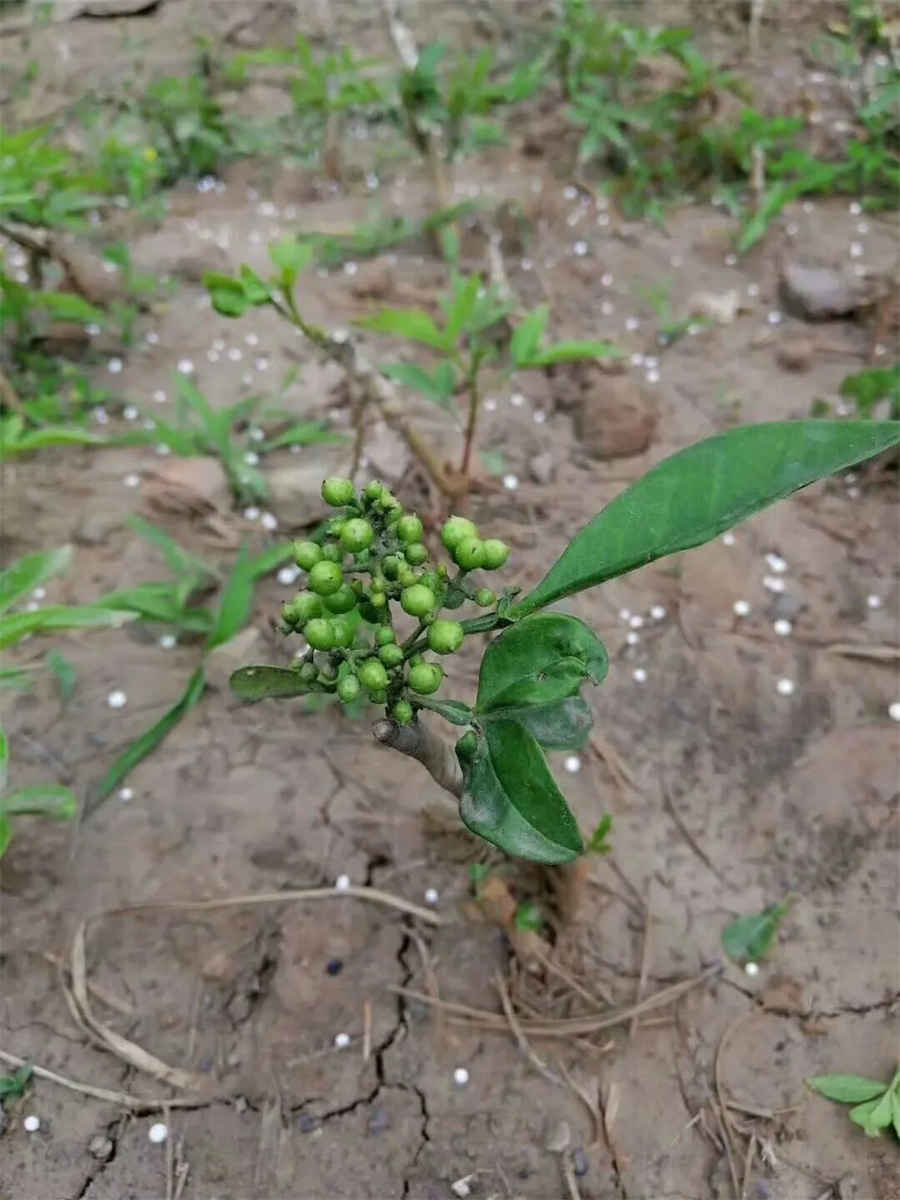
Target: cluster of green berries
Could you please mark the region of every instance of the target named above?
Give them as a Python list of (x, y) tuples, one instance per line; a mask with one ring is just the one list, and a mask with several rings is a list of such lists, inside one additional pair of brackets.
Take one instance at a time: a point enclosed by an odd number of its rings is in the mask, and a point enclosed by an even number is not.
[[(323, 542), (299, 541), (294, 545), (296, 564), (307, 573), (307, 587), (281, 608), (285, 629), (302, 633), (311, 650), (297, 668), (311, 687), (334, 692), (347, 705), (362, 696), (387, 706), (388, 711), (401, 725), (413, 720), (416, 698), (436, 693), (444, 677), (442, 666), (423, 657), (426, 649), (440, 656), (458, 651), (465, 637), (462, 623), (437, 616), (443, 609), (459, 607), (467, 598), (484, 608), (496, 604), (496, 594), (488, 587), (473, 589), (465, 575), (475, 569), (497, 569), (505, 564), (510, 549), (498, 539), (480, 539), (476, 525), (466, 518), (453, 516), (444, 523), (440, 538), (459, 570), (452, 580), (445, 564), (432, 565), (419, 516), (406, 512), (386, 486), (374, 480), (359, 495), (349, 479), (333, 477), (322, 482), (322, 499), (342, 512), (327, 522)], [(401, 646), (393, 626), (392, 602), (420, 624)]]

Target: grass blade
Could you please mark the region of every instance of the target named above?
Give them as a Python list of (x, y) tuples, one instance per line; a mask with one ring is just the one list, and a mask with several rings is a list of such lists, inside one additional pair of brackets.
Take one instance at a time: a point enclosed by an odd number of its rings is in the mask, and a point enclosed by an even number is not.
[(46, 657), (47, 664), (55, 676), (61, 702), (64, 706), (72, 698), (77, 682), (77, 677), (75, 669), (71, 662), (62, 654), (58, 651), (52, 651)]
[(27, 634), (37, 632), (55, 632), (78, 628), (118, 627), (135, 618), (136, 613), (88, 606), (54, 606), (30, 612), (12, 614), (0, 619), (0, 650), (18, 642)]
[(73, 819), (78, 811), (77, 799), (71, 789), (55, 784), (42, 784), (19, 789), (6, 795), (0, 802), (0, 810), (5, 816), (18, 815), (34, 815), (63, 820)]
[(51, 576), (67, 568), (72, 559), (72, 545), (65, 545), (56, 549), (30, 554), (19, 559), (6, 569), (0, 573), (0, 612), (6, 611), (10, 606), (47, 580)]
[(105, 800), (130, 772), (162, 742), (171, 731), (200, 699), (207, 684), (202, 665), (195, 670), (182, 696), (171, 709), (166, 712), (160, 720), (133, 742), (114, 762), (95, 789), (88, 811), (92, 810)]

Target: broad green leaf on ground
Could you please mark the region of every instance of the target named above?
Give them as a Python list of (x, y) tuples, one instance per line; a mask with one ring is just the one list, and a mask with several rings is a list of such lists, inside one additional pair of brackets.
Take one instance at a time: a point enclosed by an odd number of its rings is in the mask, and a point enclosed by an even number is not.
[(498, 719), (514, 720), (524, 725), (544, 749), (557, 750), (577, 750), (582, 748), (586, 742), (592, 726), (592, 713), (588, 704), (578, 694), (546, 704), (494, 709), (488, 714), (479, 714), (479, 720), (483, 723)]
[(586, 678), (597, 684), (606, 677), (608, 657), (604, 646), (589, 627), (575, 617), (554, 613), (540, 613), (527, 618), (508, 629), (488, 646), (481, 663), (476, 706), (477, 713), (488, 713), (495, 709), (531, 705), (545, 705), (575, 695)]
[(30, 554), (18, 559), (0, 573), (0, 612), (4, 611), (42, 584), (53, 575), (67, 568), (72, 558), (72, 545), (65, 545), (56, 549)]
[(807, 1078), (807, 1084), (822, 1095), (831, 1100), (844, 1103), (858, 1104), (881, 1096), (888, 1086), (884, 1082), (855, 1075), (834, 1074)]
[(900, 422), (803, 420), (752, 425), (709, 438), (664, 460), (604, 508), (569, 544), (538, 586), (509, 610), (510, 617), (522, 617), (557, 600), (663, 557), (702, 544), (766, 506), (823, 477), (860, 462), (900, 443)]
[(74, 794), (69, 788), (54, 784), (44, 784), (31, 786), (13, 791), (0, 798), (0, 813), (6, 816), (35, 815), (62, 820), (69, 820), (75, 817), (78, 811), (78, 802)]
[(202, 666), (195, 669), (181, 698), (149, 729), (132, 743), (114, 762), (95, 789), (90, 808), (95, 807), (111, 793), (133, 769), (161, 743), (169, 733), (201, 698), (206, 685), (204, 672)]
[(542, 751), (533, 736), (518, 722), (501, 720), (488, 722), (482, 737), (470, 731), (457, 744), (457, 754), (464, 773), (464, 789), (460, 804), (460, 818), (471, 831), (513, 856), (547, 864), (569, 862), (583, 852), (583, 843), (576, 822), (550, 772)]
[(892, 1093), (886, 1089), (884, 1094), (878, 1098), (867, 1101), (851, 1109), (849, 1115), (851, 1120), (861, 1126), (869, 1137), (875, 1137), (880, 1135), (880, 1131), (892, 1125), (893, 1109)]
[(0, 650), (18, 642), (25, 634), (34, 633), (56, 632), (77, 628), (118, 627), (136, 618), (136, 613), (88, 606), (50, 606), (31, 612), (16, 613), (0, 618)]
[(758, 914), (738, 918), (725, 927), (722, 934), (723, 947), (730, 958), (741, 964), (762, 959), (768, 954), (776, 938), (779, 926), (787, 913), (793, 901), (789, 898), (783, 902), (769, 906)]
[(261, 665), (242, 667), (231, 674), (229, 682), (232, 690), (239, 698), (249, 702), (254, 702), (266, 699), (283, 699), (309, 694), (313, 689), (302, 679), (297, 671), (287, 668)]

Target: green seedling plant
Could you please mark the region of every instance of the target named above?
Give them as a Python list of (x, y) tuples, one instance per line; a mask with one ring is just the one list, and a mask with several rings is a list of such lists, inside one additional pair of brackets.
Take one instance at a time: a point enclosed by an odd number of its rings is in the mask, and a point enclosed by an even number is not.
[[(900, 443), (900, 422), (796, 421), (746, 426), (706, 439), (664, 460), (609, 504), (571, 540), (538, 584), (523, 597), (511, 588), (496, 594), (479, 573), (500, 570), (510, 553), (502, 542), (482, 535), (470, 519), (453, 515), (440, 528), (440, 542), (449, 562), (436, 558), (424, 541), (423, 522), (377, 480), (357, 489), (349, 479), (331, 478), (323, 482), (322, 497), (337, 510), (323, 541), (296, 544), (296, 563), (307, 573), (306, 586), (282, 611), (284, 633), (303, 637), (306, 649), (292, 667), (247, 666), (233, 673), (232, 687), (243, 699), (290, 698), (324, 691), (352, 704), (363, 694), (386, 713), (374, 730), (379, 741), (421, 761), (440, 785), (458, 797), (461, 820), (474, 833), (512, 855), (546, 864), (565, 864), (586, 851), (581, 832), (549, 768), (544, 750), (581, 748), (591, 727), (591, 710), (581, 694), (583, 686), (601, 684), (609, 669), (606, 649), (586, 623), (550, 607), (562, 600), (661, 558), (703, 544), (774, 501)], [(471, 637), (493, 635), (482, 655), (474, 703), (438, 695), (446, 679), (442, 663)], [(434, 713), (461, 730), (452, 759), (419, 714)], [(459, 620), (458, 611), (468, 605), (480, 611)]]
[(9, 748), (6, 733), (0, 725), (0, 859), (4, 855), (12, 837), (11, 819), (22, 816), (38, 816), (60, 820), (71, 820), (78, 814), (78, 801), (70, 789), (54, 783), (33, 785), (7, 791), (9, 756)]
[(853, 1122), (862, 1128), (868, 1137), (879, 1137), (887, 1128), (892, 1128), (896, 1137), (900, 1139), (900, 1069), (898, 1069), (889, 1083), (852, 1074), (839, 1074), (810, 1077), (806, 1082), (811, 1089), (835, 1102), (852, 1105), (848, 1115)]
[(767, 957), (774, 947), (780, 926), (790, 909), (794, 898), (789, 896), (785, 901), (771, 905), (757, 914), (740, 917), (729, 923), (722, 932), (722, 945), (729, 957), (742, 966), (759, 961)]

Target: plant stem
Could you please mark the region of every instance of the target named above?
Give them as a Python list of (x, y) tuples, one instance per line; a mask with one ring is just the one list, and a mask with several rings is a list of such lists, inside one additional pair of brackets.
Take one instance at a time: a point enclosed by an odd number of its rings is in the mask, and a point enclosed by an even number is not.
[(477, 427), (481, 399), (477, 379), (477, 359), (473, 358), (468, 375), (469, 409), (464, 446), (460, 469), (460, 473), (467, 482), (470, 476), (471, 460)]

